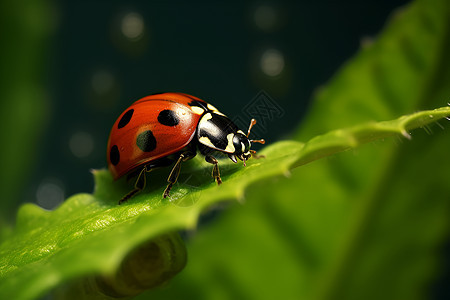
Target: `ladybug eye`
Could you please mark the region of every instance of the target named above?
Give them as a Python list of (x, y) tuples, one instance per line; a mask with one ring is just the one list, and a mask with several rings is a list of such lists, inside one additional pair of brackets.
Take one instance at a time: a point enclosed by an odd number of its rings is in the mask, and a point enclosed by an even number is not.
[(244, 151), (245, 153), (249, 152), (251, 145), (250, 141), (246, 138), (244, 142), (245, 146), (245, 151)]
[(241, 154), (242, 152), (241, 141), (239, 137), (239, 134), (235, 134), (237, 135), (234, 135), (233, 139), (233, 143), (236, 155), (237, 154)]
[(249, 151), (250, 147), (250, 143), (247, 137), (244, 135), (240, 133), (237, 133), (233, 138), (233, 144), (235, 149), (235, 153), (237, 154), (246, 153)]

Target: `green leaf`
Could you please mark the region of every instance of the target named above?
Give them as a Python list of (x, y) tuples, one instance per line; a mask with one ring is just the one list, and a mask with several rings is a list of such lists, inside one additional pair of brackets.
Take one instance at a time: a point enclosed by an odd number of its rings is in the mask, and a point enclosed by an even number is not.
[[(321, 156), (357, 146), (363, 143), (394, 134), (404, 133), (413, 127), (424, 126), (439, 119), (450, 115), (450, 107), (445, 107), (437, 110), (420, 112), (388, 122), (374, 123), (331, 132), (322, 137), (318, 137), (305, 144), (292, 141), (280, 142), (267, 147), (261, 152), (266, 158), (250, 160), (245, 168), (227, 161), (220, 164), (224, 183), (220, 186), (208, 181), (210, 166), (196, 161), (188, 166), (180, 178), (183, 183), (176, 186), (170, 200), (162, 199), (164, 184), (159, 183), (148, 192), (142, 193), (124, 205), (118, 206), (117, 202), (129, 187), (123, 182), (115, 184), (107, 171), (94, 171), (97, 188), (94, 195), (84, 194), (75, 195), (53, 212), (45, 211), (33, 204), (24, 205), (19, 211), (16, 231), (0, 248), (0, 297), (33, 298), (64, 282), (85, 276), (102, 275), (101, 281), (109, 284), (98, 284), (99, 280), (88, 279), (89, 284), (95, 292), (125, 295), (133, 295), (163, 282), (182, 269), (185, 263), (185, 251), (180, 239), (171, 232), (182, 229), (193, 229), (201, 212), (208, 207), (223, 200), (243, 197), (244, 189), (249, 185), (269, 177), (285, 174), (293, 166), (305, 163)], [(155, 252), (160, 253), (156, 269), (148, 268), (144, 281), (152, 280), (139, 289), (127, 287), (137, 284), (122, 282), (130, 276), (123, 275), (123, 261), (143, 261), (141, 257), (126, 258), (128, 254), (141, 245), (156, 248)], [(125, 273), (134, 272), (134, 263)], [(153, 174), (152, 178), (162, 178), (157, 174)], [(156, 273), (162, 276), (156, 277), (151, 275)]]

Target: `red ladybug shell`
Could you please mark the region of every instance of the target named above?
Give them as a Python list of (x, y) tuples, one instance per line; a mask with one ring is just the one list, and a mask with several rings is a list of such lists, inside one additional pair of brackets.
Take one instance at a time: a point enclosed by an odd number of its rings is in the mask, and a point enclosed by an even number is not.
[(117, 179), (143, 165), (181, 150), (189, 144), (194, 137), (201, 115), (192, 111), (190, 103), (200, 102), (206, 106), (206, 102), (194, 96), (180, 93), (163, 93), (148, 96), (138, 100), (122, 113), (113, 125), (108, 141), (107, 152), (108, 167), (114, 178)]

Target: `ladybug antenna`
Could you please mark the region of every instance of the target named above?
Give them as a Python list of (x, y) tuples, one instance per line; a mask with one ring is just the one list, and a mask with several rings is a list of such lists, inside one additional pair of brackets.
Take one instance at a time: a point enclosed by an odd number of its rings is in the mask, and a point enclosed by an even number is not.
[[(250, 134), (250, 130), (252, 130), (252, 127), (256, 124), (256, 120), (255, 119), (251, 119), (250, 123), (250, 127), (249, 125), (247, 133), (247, 139)], [(250, 140), (250, 143), (257, 143), (264, 144), (266, 141), (263, 139), (259, 139), (261, 140)], [(245, 166), (245, 161), (244, 164)]]
[(256, 120), (255, 119), (251, 119), (247, 135), (246, 135), (248, 139), (248, 137), (252, 128), (256, 123)]
[(252, 143), (254, 143), (257, 142), (255, 143), (265, 144), (265, 140), (263, 139), (259, 139), (261, 140), (248, 140)]
[[(251, 119), (250, 125), (248, 131), (247, 136), (246, 134), (247, 138), (248, 138), (252, 128), (256, 123), (256, 120), (255, 119)], [(265, 140), (264, 139), (261, 139), (257, 140), (248, 140), (252, 143), (257, 142), (255, 143), (265, 144)]]

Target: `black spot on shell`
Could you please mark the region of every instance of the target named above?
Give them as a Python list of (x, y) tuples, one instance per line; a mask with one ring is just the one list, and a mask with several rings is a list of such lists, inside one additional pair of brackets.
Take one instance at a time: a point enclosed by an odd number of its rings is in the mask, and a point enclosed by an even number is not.
[(151, 130), (147, 130), (139, 134), (136, 141), (136, 145), (144, 152), (148, 152), (153, 151), (156, 147), (156, 140)]
[(158, 118), (157, 118), (159, 123), (166, 126), (174, 126), (178, 125), (180, 120), (179, 119), (176, 113), (172, 110), (164, 110), (159, 113)]
[(120, 159), (120, 155), (119, 150), (117, 145), (113, 145), (111, 148), (110, 153), (110, 159), (111, 163), (115, 166), (119, 163)]
[(130, 121), (134, 112), (134, 109), (130, 109), (123, 115), (118, 124), (118, 129), (125, 127)]

